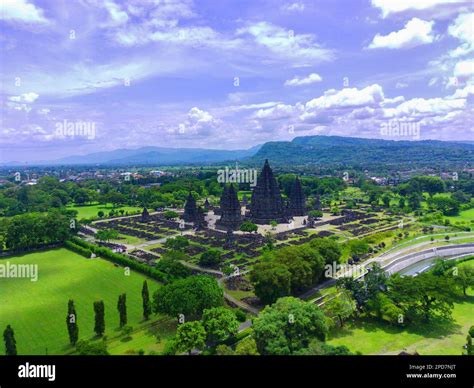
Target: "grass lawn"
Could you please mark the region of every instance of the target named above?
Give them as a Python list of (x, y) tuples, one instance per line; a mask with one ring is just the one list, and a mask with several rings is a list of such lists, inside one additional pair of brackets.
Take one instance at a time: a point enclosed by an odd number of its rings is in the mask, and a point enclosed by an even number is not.
[[(12, 264), (38, 264), (38, 281), (33, 282), (28, 279), (10, 279), (0, 278), (0, 330), (3, 331), (8, 323), (13, 327), (19, 354), (45, 354), (47, 348), (48, 354), (60, 354), (70, 351), (66, 325), (67, 303), (70, 298), (75, 301), (80, 339), (89, 339), (94, 336), (93, 329), (94, 321), (93, 302), (102, 299), (105, 304), (106, 336), (113, 337), (118, 335), (118, 323), (117, 300), (120, 293), (127, 293), (128, 324), (136, 328), (142, 323), (141, 287), (146, 277), (133, 271), (129, 276), (125, 275), (124, 270), (107, 261), (100, 259), (88, 259), (62, 248), (0, 260), (0, 264), (8, 261)], [(158, 287), (154, 280), (148, 279), (150, 294)], [(4, 347), (0, 346), (0, 354), (4, 354)]]
[[(139, 245), (144, 243), (148, 241), (148, 240), (134, 236), (119, 233), (119, 238), (114, 240), (111, 240), (111, 242), (120, 244)], [(158, 236), (157, 239), (159, 238)]]
[(410, 352), (415, 351), (422, 355), (461, 355), (463, 351), (462, 347), (465, 343), (468, 330), (474, 323), (474, 290), (470, 289), (468, 298), (459, 300), (455, 305), (452, 315), (454, 321), (450, 323), (433, 322), (429, 324), (413, 328), (402, 329), (372, 320), (351, 322), (345, 327), (334, 332), (328, 343), (335, 345), (345, 345), (352, 351), (359, 351), (363, 354), (397, 354), (405, 349)]
[(75, 206), (77, 205), (67, 207), (68, 210), (76, 210), (78, 213), (78, 219), (87, 219), (92, 217), (97, 218), (98, 211), (103, 211), (107, 217), (112, 208), (116, 212), (122, 209), (130, 214), (136, 214), (137, 211), (142, 211), (142, 208), (138, 207), (129, 206), (125, 206), (113, 208), (112, 204), (105, 204), (107, 205), (99, 204), (93, 204), (95, 205)]
[[(146, 354), (153, 352), (157, 354), (162, 352), (168, 339), (175, 335), (177, 326), (177, 320), (173, 318), (164, 318), (134, 333), (128, 338), (119, 338), (108, 341), (107, 346), (109, 353), (113, 355), (138, 354), (141, 349)], [(159, 340), (157, 339), (157, 335), (159, 335)]]
[(460, 212), (459, 215), (446, 217), (445, 218), (449, 219), (452, 223), (456, 224), (456, 222), (464, 222), (468, 224), (468, 225), (472, 222), (474, 222), (474, 208), (466, 210)]

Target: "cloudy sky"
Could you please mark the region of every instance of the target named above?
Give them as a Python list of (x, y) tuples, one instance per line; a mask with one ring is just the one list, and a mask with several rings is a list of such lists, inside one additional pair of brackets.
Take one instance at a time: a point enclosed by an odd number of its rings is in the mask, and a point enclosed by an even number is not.
[[(474, 98), (474, 12), (471, 1), (439, 0), (221, 0), (70, 0), (2, 0), (0, 4), (0, 161), (31, 162), (113, 149), (149, 146), (233, 149), (246, 148), (272, 140), (287, 140), (304, 135), (335, 135), (393, 139), (474, 140), (473, 102)], [(387, 128), (406, 128), (401, 133)]]

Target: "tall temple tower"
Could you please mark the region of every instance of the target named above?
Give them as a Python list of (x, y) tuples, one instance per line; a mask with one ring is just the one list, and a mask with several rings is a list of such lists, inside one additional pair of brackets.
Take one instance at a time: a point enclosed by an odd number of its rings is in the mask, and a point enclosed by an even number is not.
[(257, 180), (257, 184), (254, 188), (252, 194), (250, 208), (250, 217), (253, 222), (257, 224), (268, 224), (274, 221), (281, 223), (287, 222), (284, 206), (279, 187), (268, 162), (266, 159), (260, 175)]
[(216, 223), (217, 226), (228, 230), (237, 230), (242, 222), (241, 208), (236, 191), (231, 183), (229, 187), (225, 186), (220, 200), (221, 217)]
[(184, 221), (189, 222), (193, 222), (194, 224), (198, 224), (202, 223), (203, 219), (203, 218), (198, 209), (194, 198), (190, 192), (187, 198), (184, 208), (184, 212), (183, 217)]
[(305, 199), (300, 180), (297, 176), (293, 183), (290, 193), (288, 211), (288, 216), (305, 216)]

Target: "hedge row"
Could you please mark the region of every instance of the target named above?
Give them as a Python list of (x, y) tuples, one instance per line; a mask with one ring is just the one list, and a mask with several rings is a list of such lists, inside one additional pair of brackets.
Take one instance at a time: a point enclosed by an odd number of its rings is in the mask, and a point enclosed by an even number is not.
[(123, 254), (115, 253), (107, 247), (101, 247), (87, 242), (77, 237), (73, 237), (71, 242), (75, 245), (79, 245), (85, 249), (90, 251), (96, 255), (122, 266), (127, 267), (150, 277), (158, 281), (166, 283), (170, 281), (169, 277), (164, 273), (154, 268), (136, 261)]
[(90, 258), (92, 253), (93, 252), (89, 249), (77, 244), (74, 242), (70, 240), (66, 240), (64, 244), (69, 249), (87, 258)]

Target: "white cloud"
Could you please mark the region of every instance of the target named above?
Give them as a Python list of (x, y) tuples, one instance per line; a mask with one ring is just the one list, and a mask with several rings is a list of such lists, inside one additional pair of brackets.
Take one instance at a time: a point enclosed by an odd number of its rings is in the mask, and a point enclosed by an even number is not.
[(470, 59), (470, 60), (461, 61), (457, 63), (456, 64), (454, 68), (454, 76), (461, 80), (464, 80), (474, 75), (474, 59)]
[(251, 36), (257, 45), (268, 50), (279, 57), (292, 61), (293, 67), (308, 66), (317, 62), (328, 60), (333, 58), (333, 52), (320, 46), (317, 42), (313, 34), (300, 34), (292, 30), (287, 30), (279, 26), (266, 22), (257, 22), (246, 26), (237, 30), (237, 35), (244, 36)]
[(397, 82), (395, 86), (398, 89), (407, 88), (408, 86), (408, 84), (403, 82)]
[(292, 116), (296, 112), (303, 109), (301, 105), (296, 106), (284, 104), (278, 104), (275, 106), (270, 108), (264, 109), (260, 109), (251, 117), (258, 119), (268, 119), (273, 120), (277, 119), (288, 118)]
[(110, 26), (116, 26), (126, 24), (129, 19), (128, 13), (123, 10), (122, 10), (120, 6), (114, 2), (110, 0), (106, 0), (103, 4), (104, 8), (108, 11), (110, 20), (110, 22), (105, 25)]
[(474, 49), (474, 13), (465, 13), (467, 14), (462, 14), (457, 17), (453, 24), (450, 25), (448, 29), (448, 33), (461, 41), (461, 45), (454, 50), (453, 50), (448, 54), (452, 57), (459, 57), (471, 53)]
[(322, 81), (322, 79), (320, 75), (316, 73), (312, 73), (305, 77), (294, 77), (294, 78), (290, 80), (286, 80), (284, 84), (286, 86), (297, 86), (306, 85)]
[(388, 108), (384, 109), (384, 113), (385, 117), (393, 118), (394, 117), (404, 117), (417, 118), (425, 116), (430, 116), (443, 115), (455, 111), (463, 110), (466, 105), (466, 99), (455, 99), (433, 98), (429, 99), (419, 98), (415, 98), (402, 103), (394, 108)]
[(323, 96), (308, 101), (305, 106), (307, 110), (316, 109), (320, 109), (340, 107), (353, 107), (376, 104), (380, 102), (384, 99), (383, 91), (381, 86), (377, 84), (373, 84), (363, 89), (351, 88), (346, 88), (339, 90), (331, 89), (325, 92)]
[(38, 94), (33, 92), (28, 92), (30, 93), (24, 93), (18, 96), (11, 96), (9, 99), (10, 101), (24, 103), (31, 103), (35, 101), (39, 96)]
[(3, 20), (13, 22), (19, 22), (35, 24), (43, 24), (48, 23), (47, 19), (44, 17), (44, 13), (42, 9), (37, 7), (33, 4), (25, 0), (2, 0), (0, 3), (0, 20)]
[(221, 120), (215, 118), (208, 112), (200, 109), (196, 107), (192, 107), (189, 111), (187, 115), (187, 119), (183, 122), (178, 125), (178, 133), (185, 135), (201, 135), (210, 134), (211, 130), (217, 128), (221, 124)]
[(441, 16), (453, 12), (460, 9), (466, 9), (469, 5), (470, 1), (462, 0), (371, 0), (372, 6), (380, 9), (384, 18), (390, 15), (411, 11), (423, 11), (432, 10), (438, 8), (443, 8), (444, 12), (438, 14)]
[(304, 11), (305, 7), (304, 3), (298, 2), (293, 2), (295, 3), (289, 3), (285, 4), (280, 8), (284, 11), (293, 12), (300, 12)]
[(425, 21), (417, 18), (413, 18), (407, 22), (404, 28), (400, 30), (384, 36), (379, 34), (376, 35), (368, 48), (372, 49), (383, 48), (395, 49), (406, 48), (412, 48), (420, 45), (432, 43), (435, 38), (432, 34), (433, 21)]

